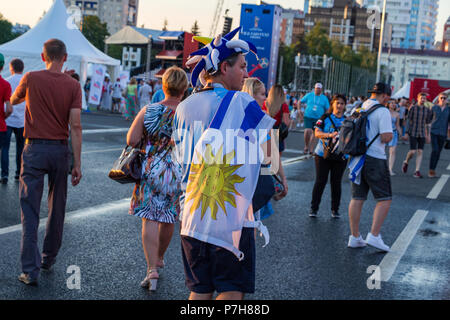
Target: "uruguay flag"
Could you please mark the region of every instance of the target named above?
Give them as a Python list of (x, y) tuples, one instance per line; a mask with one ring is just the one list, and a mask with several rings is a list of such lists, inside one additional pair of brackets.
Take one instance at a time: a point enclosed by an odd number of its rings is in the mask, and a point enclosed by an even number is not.
[(234, 253), (239, 260), (243, 259), (244, 255), (238, 248), (243, 227), (259, 227), (261, 222), (255, 222), (253, 218), (253, 211), (249, 209), (256, 186), (263, 157), (263, 153), (260, 144), (266, 141), (267, 134), (276, 121), (263, 112), (257, 103), (247, 93), (228, 91), (214, 116), (208, 129), (205, 130), (195, 146), (187, 184), (182, 220), (181, 235), (187, 236), (225, 248)]
[(366, 155), (363, 155), (359, 156), (351, 157), (348, 165), (349, 171), (349, 179), (354, 183), (358, 185), (360, 185), (361, 181), (361, 174), (363, 166), (364, 166)]

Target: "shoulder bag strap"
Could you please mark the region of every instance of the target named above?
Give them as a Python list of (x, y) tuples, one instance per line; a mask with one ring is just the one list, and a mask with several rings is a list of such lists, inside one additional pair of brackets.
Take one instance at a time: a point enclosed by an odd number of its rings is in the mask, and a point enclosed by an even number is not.
[[(372, 106), (367, 112), (367, 116), (371, 113), (378, 109), (378, 108), (385, 107), (385, 106), (381, 104), (379, 104)], [(367, 151), (370, 147), (380, 135), (380, 133), (378, 133), (367, 146)]]

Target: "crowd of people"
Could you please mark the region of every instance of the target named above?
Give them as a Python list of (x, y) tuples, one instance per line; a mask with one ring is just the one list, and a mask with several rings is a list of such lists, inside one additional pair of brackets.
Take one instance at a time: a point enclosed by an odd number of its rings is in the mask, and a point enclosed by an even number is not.
[[(433, 178), (437, 176), (435, 170), (442, 150), (447, 138), (447, 129), (445, 121), (447, 115), (445, 107), (448, 103), (448, 96), (443, 93), (438, 96), (436, 104), (428, 100), (428, 93), (421, 92), (418, 96), (411, 99), (404, 97), (396, 99), (389, 99), (386, 105), (390, 112), (392, 124), (393, 138), (387, 145), (389, 149), (389, 171), (391, 176), (398, 174), (393, 170), (396, 158), (397, 144), (410, 144), (410, 151), (403, 162), (402, 167), (402, 172), (407, 174), (409, 161), (416, 155), (415, 169), (413, 175), (416, 179), (424, 177), (420, 171), (423, 156), (422, 153), (425, 143), (431, 144), (432, 148), (431, 159), (429, 164), (428, 177)], [(328, 94), (322, 94), (322, 84), (317, 83), (313, 92), (296, 95), (292, 92), (286, 95), (286, 103), (290, 106), (282, 111), (289, 115), (290, 121), (284, 120), (291, 131), (300, 128), (304, 128), (304, 137), (305, 141), (304, 154), (314, 155), (318, 153), (312, 151), (316, 145), (318, 136), (314, 133), (315, 123), (328, 109), (333, 98)], [(345, 100), (344, 117), (350, 116), (352, 110), (360, 108), (369, 97), (359, 96)]]
[[(94, 107), (99, 111), (122, 114), (127, 121), (132, 121), (137, 115), (142, 108), (150, 103), (156, 103), (161, 101), (165, 98), (163, 93), (161, 80), (138, 80), (133, 76), (124, 87), (119, 77), (113, 82), (111, 82), (110, 77), (106, 76), (103, 83), (101, 97), (98, 105)], [(91, 79), (87, 78), (84, 88), (83, 87), (86, 97), (89, 97), (91, 83)]]
[[(419, 94), (416, 101), (390, 99), (391, 89), (385, 83), (378, 83), (369, 91), (370, 97), (348, 98), (339, 94), (330, 97), (324, 94), (322, 84), (317, 83), (312, 91), (296, 99), (277, 84), (267, 90), (259, 79), (248, 77), (245, 57), (253, 46), (243, 40), (232, 40), (239, 28), (226, 35), (213, 39), (214, 50), (196, 51), (188, 62), (197, 64), (190, 83), (197, 83), (197, 77), (201, 78), (203, 86), (192, 91), (187, 74), (179, 67), (168, 68), (159, 83), (138, 82), (133, 77), (125, 89), (117, 78), (113, 84), (106, 78), (100, 108), (122, 113), (127, 120), (133, 121), (127, 135), (127, 144), (145, 151), (141, 179), (134, 185), (129, 212), (142, 220), (142, 247), (147, 264), (145, 276), (140, 285), (151, 290), (156, 290), (161, 270), (165, 267), (164, 255), (171, 241), (175, 226), (179, 221), (185, 281), (192, 299), (211, 299), (216, 291), (218, 299), (241, 299), (255, 290), (255, 228), (266, 236), (267, 230), (261, 221), (274, 213), (270, 199), (280, 200), (288, 194), (288, 184), (281, 160), (290, 127), (304, 127), (305, 153), (314, 157), (316, 173), (311, 199), (310, 218), (317, 217), (323, 193), (330, 175), (331, 195), (331, 217), (340, 218), (341, 189), (344, 172), (349, 169), (352, 195), (348, 210), (350, 229), (348, 247), (359, 248), (368, 244), (385, 252), (391, 250), (382, 240), (380, 232), (392, 201), (391, 178), (394, 166), (396, 147), (399, 141), (409, 139), (410, 149), (402, 167), (403, 172), (407, 172), (409, 161), (416, 155), (415, 177), (421, 178), (420, 169), (425, 141), (433, 145), (428, 177), (437, 177), (435, 170), (443, 147), (449, 135), (450, 111), (446, 94), (439, 94), (438, 104), (431, 107), (426, 106), (426, 94)], [(20, 181), (19, 194), (23, 229), (21, 251), (22, 274), (18, 278), (25, 284), (36, 285), (41, 270), (50, 271), (61, 246), (67, 191), (68, 172), (75, 187), (81, 181), (81, 88), (70, 72), (61, 71), (67, 57), (65, 44), (56, 38), (44, 43), (42, 57), (46, 64), (46, 70), (23, 73), (23, 62), (17, 59), (10, 62), (12, 77), (6, 80), (0, 78), (0, 105), (5, 104), (5, 109), (0, 108), (0, 139), (2, 150), (2, 182), (7, 184), (9, 139), (13, 132), (16, 136), (17, 163), (15, 178)], [(342, 151), (345, 139), (339, 139), (346, 121), (362, 121), (366, 119), (364, 152), (354, 156)], [(40, 205), (45, 174), (49, 177), (49, 217), (41, 256), (37, 243)], [(372, 227), (364, 241), (359, 230), (360, 215), (370, 190), (376, 201)], [(260, 146), (265, 155), (254, 163), (237, 162), (240, 144), (247, 152), (254, 143)], [(231, 129), (236, 131), (237, 145), (219, 144), (213, 136)], [(69, 135), (72, 148), (72, 168), (69, 167)], [(5, 60), (0, 54), (0, 72)], [(270, 175), (262, 175), (263, 169), (268, 169)], [(124, 109), (120, 105), (124, 98), (126, 102)], [(84, 89), (89, 92), (89, 81)], [(389, 160), (385, 150), (389, 147)], [(219, 54), (210, 55), (215, 49)]]

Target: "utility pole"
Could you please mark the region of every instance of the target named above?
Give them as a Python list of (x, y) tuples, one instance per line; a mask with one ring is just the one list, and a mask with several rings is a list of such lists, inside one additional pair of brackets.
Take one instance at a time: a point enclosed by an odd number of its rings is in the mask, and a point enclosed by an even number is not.
[(148, 81), (150, 79), (151, 59), (152, 41), (152, 35), (149, 35), (149, 41), (147, 47), (147, 56), (146, 71), (146, 75)]
[(297, 93), (297, 88), (298, 90), (297, 83), (297, 77), (298, 69), (300, 62), (300, 58), (301, 54), (299, 52), (295, 58), (295, 63), (294, 80), (294, 92)]
[(84, 0), (82, 0), (81, 3), (81, 16), (80, 29), (81, 33), (83, 31), (84, 17), (85, 11), (85, 7)]
[(381, 25), (380, 34), (379, 48), (378, 52), (377, 69), (376, 81), (377, 83), (380, 82), (381, 74), (381, 60), (383, 44), (384, 28), (385, 22), (386, 8), (386, 4), (387, 0), (384, 0), (382, 15)]
[(278, 84), (281, 84), (282, 83), (282, 79), (283, 65), (284, 59), (282, 55), (280, 57), (279, 69), (278, 80)]

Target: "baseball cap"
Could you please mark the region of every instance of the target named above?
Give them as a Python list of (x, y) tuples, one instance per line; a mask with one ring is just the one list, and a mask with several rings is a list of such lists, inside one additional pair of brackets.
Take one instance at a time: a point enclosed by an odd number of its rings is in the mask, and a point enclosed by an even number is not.
[(315, 89), (316, 88), (322, 89), (323, 87), (321, 83), (316, 83), (315, 85)]
[(389, 96), (393, 93), (392, 92), (391, 88), (387, 84), (380, 82), (374, 85), (373, 89), (368, 91), (368, 93), (386, 94), (388, 94)]
[(0, 53), (0, 67), (3, 67), (5, 62), (5, 60), (3, 54)]

